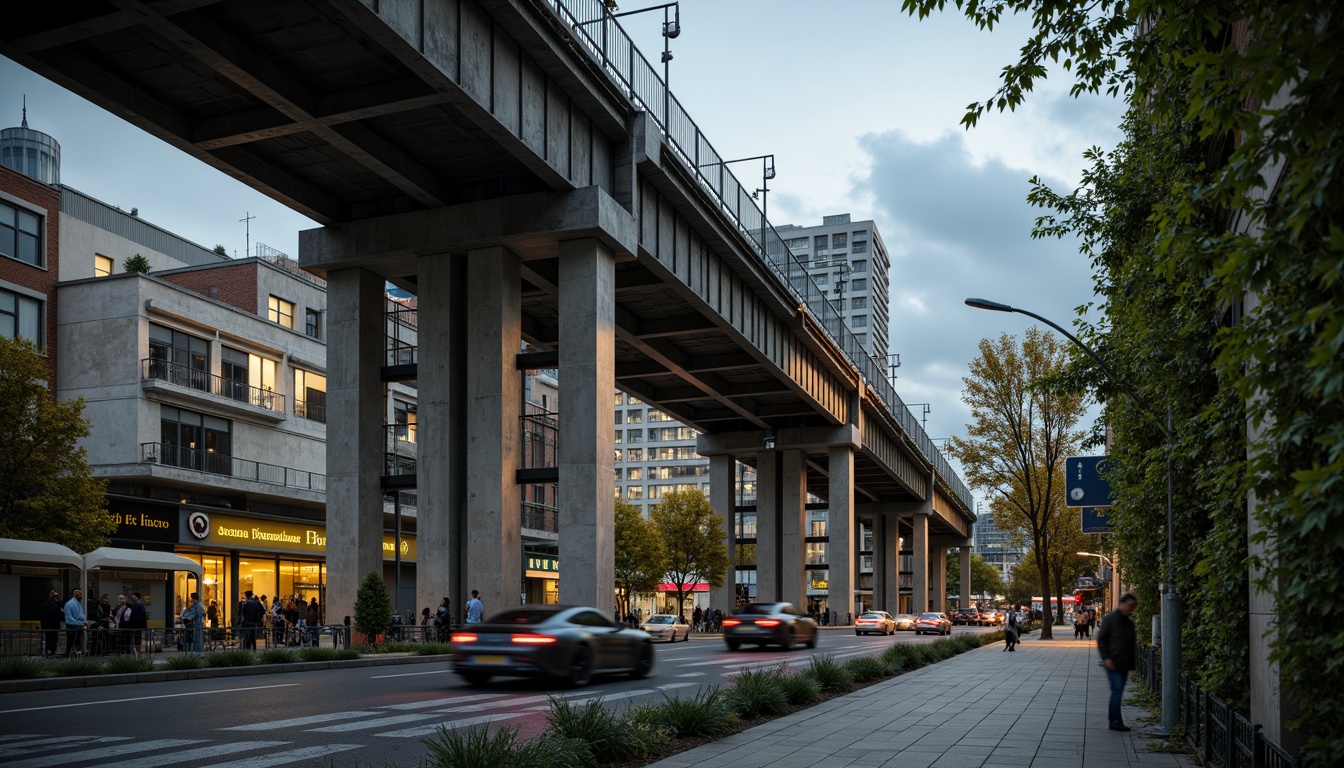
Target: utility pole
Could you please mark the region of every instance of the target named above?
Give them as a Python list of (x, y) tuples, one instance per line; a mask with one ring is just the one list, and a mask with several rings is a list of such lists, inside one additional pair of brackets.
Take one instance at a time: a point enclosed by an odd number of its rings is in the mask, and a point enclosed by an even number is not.
[(245, 218), (238, 220), (245, 223), (245, 242), (246, 246), (245, 253), (245, 257), (250, 256), (250, 220), (257, 218), (249, 213), (251, 212), (246, 212)]

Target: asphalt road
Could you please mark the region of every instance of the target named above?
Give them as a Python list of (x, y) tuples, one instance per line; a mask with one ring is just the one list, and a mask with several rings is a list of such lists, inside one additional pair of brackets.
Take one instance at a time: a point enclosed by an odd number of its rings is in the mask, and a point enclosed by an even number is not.
[[(600, 697), (614, 707), (661, 700), (661, 695), (693, 695), (701, 686), (724, 685), (743, 670), (784, 664), (794, 668), (808, 664), (812, 654), (829, 654), (838, 659), (880, 653), (892, 643), (927, 642), (936, 638), (903, 632), (891, 637), (857, 637), (848, 631), (822, 631), (816, 650), (746, 649), (730, 653), (718, 636), (659, 646), (654, 671), (647, 679), (602, 678), (579, 690), (543, 682), (503, 679), (479, 689), (467, 686), (443, 664), (427, 664), (317, 671), (276, 676), (227, 678), (0, 695), (0, 768), (45, 768), (52, 766), (112, 768), (147, 768), (182, 765), (247, 768), (274, 766), (418, 766), (427, 749), (420, 740), (433, 736), (439, 728), (458, 729), (490, 723), (518, 726), (525, 735), (542, 731), (551, 694), (577, 703)], [(955, 627), (954, 633), (984, 632), (989, 629)]]

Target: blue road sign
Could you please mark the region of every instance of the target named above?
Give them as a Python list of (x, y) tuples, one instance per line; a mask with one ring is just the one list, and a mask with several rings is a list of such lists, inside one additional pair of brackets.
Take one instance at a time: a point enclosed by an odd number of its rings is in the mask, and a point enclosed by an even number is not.
[(1090, 534), (1103, 533), (1110, 533), (1113, 529), (1109, 517), (1110, 508), (1085, 507), (1081, 509), (1082, 532)]
[(1102, 476), (1106, 469), (1107, 456), (1066, 457), (1066, 506), (1074, 508), (1089, 507), (1111, 507), (1111, 490), (1108, 481)]

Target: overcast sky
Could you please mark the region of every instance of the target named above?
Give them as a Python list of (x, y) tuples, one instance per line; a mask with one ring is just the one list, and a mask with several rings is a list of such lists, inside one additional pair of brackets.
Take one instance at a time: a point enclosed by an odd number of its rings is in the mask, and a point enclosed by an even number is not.
[[(958, 124), (968, 104), (992, 95), (1001, 67), (1012, 62), (1029, 29), (1023, 20), (1010, 19), (988, 34), (951, 11), (919, 22), (900, 13), (896, 0), (854, 0), (823, 4), (798, 0), (681, 0), (682, 34), (672, 41), (671, 89), (724, 158), (774, 153), (778, 177), (770, 182), (769, 212), (773, 224), (820, 225), (822, 215), (849, 212), (855, 220), (874, 219), (892, 256), (891, 350), (903, 356), (897, 387), (905, 401), (932, 403), (926, 430), (934, 438), (964, 433), (970, 411), (960, 402), (961, 379), (981, 337), (1024, 332), (1028, 318), (968, 309), (962, 299), (974, 295), (1028, 308), (1068, 327), (1078, 306), (1091, 299), (1090, 267), (1071, 241), (1032, 241), (1029, 234), (1037, 212), (1025, 203), (1030, 176), (1039, 175), (1058, 190), (1072, 190), (1081, 172), (1083, 151), (1094, 144), (1108, 149), (1118, 140), (1122, 104), (1102, 97), (1068, 99), (1065, 78), (1045, 82), (1017, 113), (991, 114), (969, 132)], [(62, 183), (123, 209), (138, 207), (141, 217), (209, 248), (222, 242), (231, 254), (245, 253), (244, 216), (251, 214), (251, 239), (296, 256), (298, 231), (316, 224), (17, 65), (0, 57), (0, 126), (19, 125), (22, 94), (27, 94), (29, 127), (49, 133), (62, 144)], [(651, 62), (659, 61), (661, 12), (621, 19)], [(748, 190), (758, 185), (749, 164), (736, 167)], [(653, 4), (621, 0), (622, 12)]]

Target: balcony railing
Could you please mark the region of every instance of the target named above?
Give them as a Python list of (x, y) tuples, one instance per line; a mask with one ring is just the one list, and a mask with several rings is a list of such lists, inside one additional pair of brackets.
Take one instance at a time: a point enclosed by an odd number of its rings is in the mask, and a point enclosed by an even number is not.
[(409, 365), (417, 363), (418, 341), (418, 310), (399, 301), (388, 299), (385, 322), (386, 332), (386, 365), (391, 366)]
[(527, 469), (558, 467), (558, 414), (554, 412), (544, 411), (528, 403), (526, 407), (529, 412), (521, 417), (523, 447), (522, 468)]
[(522, 513), (521, 524), (523, 528), (527, 529), (558, 533), (558, 527), (556, 521), (556, 511), (555, 507), (524, 501), (522, 505)]
[(640, 52), (602, 0), (544, 0), (579, 49), (585, 51), (635, 106), (647, 112), (662, 131), (672, 156), (678, 158), (720, 214), (753, 246), (762, 262), (776, 276), (857, 369), (887, 409), (968, 509), (975, 508), (969, 489), (955, 473), (898, 396), (885, 371), (885, 361), (872, 360), (846, 324), (839, 309), (813, 281), (804, 265), (795, 257), (755, 203), (752, 193), (738, 181), (675, 96), (669, 93), (659, 73)]
[(294, 415), (296, 416), (325, 424), (327, 421), (327, 415), (326, 406), (321, 404), (316, 404), (301, 400), (296, 400), (294, 404)]
[(325, 492), (325, 475), (301, 470), (234, 457), (214, 452), (163, 443), (141, 443), (141, 462), (193, 470), (271, 485)]
[(386, 425), (385, 458), (384, 476), (416, 475), (417, 463), (417, 424), (392, 424)]
[(246, 383), (232, 380), (181, 364), (158, 358), (147, 358), (142, 360), (142, 379), (162, 381), (207, 393), (278, 413), (285, 413), (285, 397), (269, 389), (253, 387)]

